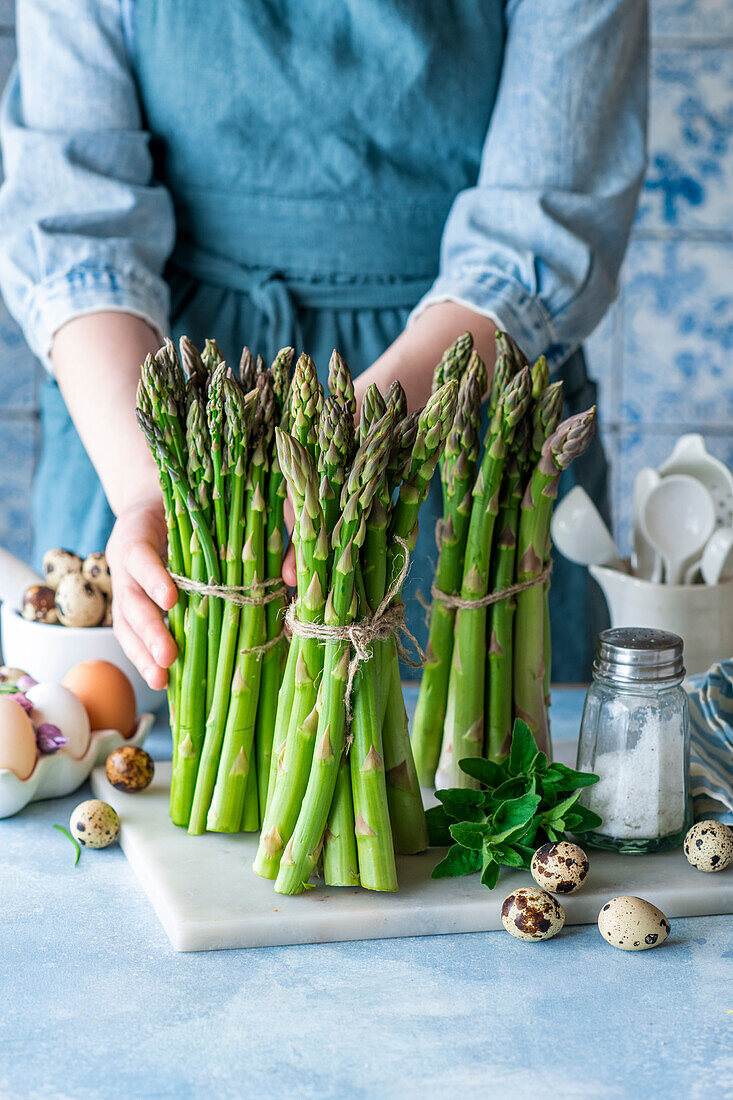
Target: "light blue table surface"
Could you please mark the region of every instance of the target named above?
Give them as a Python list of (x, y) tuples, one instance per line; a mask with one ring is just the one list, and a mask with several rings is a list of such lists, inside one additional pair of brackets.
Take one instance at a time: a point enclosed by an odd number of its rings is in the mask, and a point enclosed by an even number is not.
[[(72, 797), (32, 805), (15, 818), (0, 822), (0, 1097), (86, 1100), (161, 1097), (423, 1097), (584, 1097), (733, 1098), (733, 916), (673, 920), (671, 938), (661, 949), (635, 954), (611, 949), (593, 926), (573, 927), (541, 945), (520, 943), (503, 932), (176, 955), (119, 848), (84, 853), (75, 870), (71, 845), (51, 825), (66, 822), (75, 803), (90, 795), (86, 787)], [(559, 739), (576, 736), (583, 693), (557, 690), (553, 705), (553, 729)], [(158, 730), (148, 744), (159, 759), (167, 755), (166, 737)]]

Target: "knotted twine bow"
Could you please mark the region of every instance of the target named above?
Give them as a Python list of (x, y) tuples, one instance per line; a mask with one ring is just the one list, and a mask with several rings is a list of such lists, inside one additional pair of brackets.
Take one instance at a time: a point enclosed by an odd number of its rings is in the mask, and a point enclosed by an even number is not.
[[(215, 585), (196, 581), (181, 575), (171, 572), (170, 576), (180, 590), (221, 599), (239, 606), (265, 606), (287, 594), (288, 590), (281, 578), (272, 578), (246, 586), (235, 586)], [(277, 635), (270, 640), (260, 645), (239, 650), (239, 655), (263, 654), (278, 644), (285, 634), (284, 626)], [(254, 596), (246, 594), (259, 589), (270, 589), (270, 591)]]
[[(437, 587), (434, 580), (431, 586), (430, 593), (433, 600), (438, 600), (446, 607), (458, 610), (472, 610), (487, 607), (545, 582), (549, 580), (552, 570), (552, 563), (550, 560), (546, 567), (536, 576), (523, 582), (519, 582), (475, 599), (463, 599), (459, 595), (446, 593)], [(435, 528), (435, 540), (439, 554), (442, 548), (443, 519), (438, 519)], [(425, 600), (422, 594), (418, 592), (416, 597), (426, 613), (426, 626), (429, 621), (429, 615), (432, 605)]]
[[(425, 656), (417, 640), (406, 625), (405, 616), (405, 606), (402, 600), (397, 598), (407, 578), (410, 567), (410, 550), (406, 541), (397, 535), (395, 540), (403, 549), (405, 557), (403, 565), (374, 613), (352, 623), (338, 626), (303, 621), (297, 617), (295, 602), (291, 602), (286, 612), (285, 620), (292, 633), (302, 638), (313, 639), (325, 644), (329, 641), (341, 641), (349, 643), (352, 653), (348, 668), (345, 696), (346, 728), (349, 732), (353, 717), (352, 698), (353, 687), (356, 674), (362, 664), (371, 658), (373, 641), (383, 641), (394, 638), (398, 655), (410, 666), (416, 668), (422, 667), (425, 662)], [(417, 661), (411, 658), (402, 643), (400, 635), (406, 635), (418, 655)], [(353, 736), (347, 731), (346, 750), (350, 748)]]

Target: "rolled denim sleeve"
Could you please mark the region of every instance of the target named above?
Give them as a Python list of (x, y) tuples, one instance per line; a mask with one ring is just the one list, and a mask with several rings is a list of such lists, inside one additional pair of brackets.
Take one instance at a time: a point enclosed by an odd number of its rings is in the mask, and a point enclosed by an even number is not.
[(127, 312), (140, 316), (162, 335), (168, 328), (169, 292), (161, 273), (175, 241), (175, 224), (171, 198), (164, 188), (153, 183), (153, 163), (127, 54), (119, 0), (19, 0), (17, 7), (18, 60), (2, 100), (0, 122), (5, 181), (0, 189), (0, 286), (9, 309), (21, 325), (29, 345), (50, 370), (49, 354), (54, 334), (66, 322), (81, 315), (104, 310)]
[(483, 152), (477, 185), (457, 195), (443, 231), (439, 276), (411, 317), (438, 301), (456, 301), (488, 317), (513, 336), (531, 359), (544, 352), (557, 365), (594, 329), (615, 295), (617, 276), (629, 236), (645, 165), (647, 82), (647, 13), (645, 0), (508, 0), (506, 7), (506, 40), (500, 84)]

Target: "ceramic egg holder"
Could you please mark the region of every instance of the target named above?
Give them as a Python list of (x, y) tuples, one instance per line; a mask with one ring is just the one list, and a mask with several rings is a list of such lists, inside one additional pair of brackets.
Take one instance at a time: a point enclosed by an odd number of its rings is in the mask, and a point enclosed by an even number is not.
[(32, 772), (26, 780), (20, 780), (10, 769), (0, 769), (0, 819), (16, 814), (32, 801), (65, 796), (77, 789), (89, 776), (96, 764), (103, 764), (110, 752), (124, 744), (140, 746), (145, 740), (154, 722), (154, 716), (148, 712), (139, 716), (135, 730), (131, 737), (125, 738), (118, 730), (110, 729), (92, 731), (89, 747), (82, 757), (77, 759), (62, 749), (52, 754), (39, 756)]

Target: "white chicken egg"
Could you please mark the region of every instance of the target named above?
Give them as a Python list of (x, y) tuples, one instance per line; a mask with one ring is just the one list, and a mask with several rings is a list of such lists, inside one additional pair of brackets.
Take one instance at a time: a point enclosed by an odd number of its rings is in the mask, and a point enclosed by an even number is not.
[(89, 747), (91, 734), (90, 722), (86, 709), (77, 697), (71, 691), (60, 684), (52, 682), (42, 682), (29, 689), (26, 695), (33, 705), (32, 722), (36, 727), (43, 723), (50, 723), (56, 726), (67, 739), (67, 743), (63, 750), (76, 759), (83, 757)]
[(609, 944), (622, 950), (633, 951), (642, 951), (662, 944), (668, 937), (670, 930), (670, 924), (665, 915), (653, 904), (643, 899), (632, 896), (621, 896), (612, 899), (603, 906), (598, 916), (598, 925), (600, 933)]

